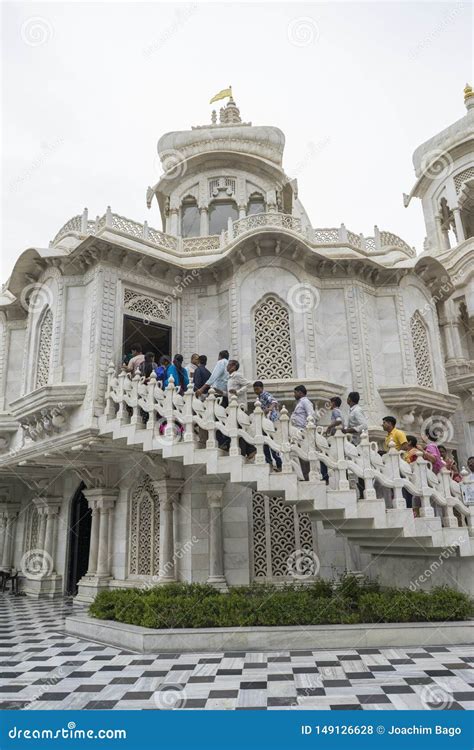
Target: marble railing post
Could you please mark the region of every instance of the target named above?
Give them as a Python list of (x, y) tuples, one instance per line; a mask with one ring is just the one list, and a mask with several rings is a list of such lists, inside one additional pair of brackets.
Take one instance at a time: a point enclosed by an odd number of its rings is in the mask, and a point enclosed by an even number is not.
[(159, 497), (160, 517), (159, 560), (158, 583), (168, 583), (176, 581), (175, 556), (174, 543), (174, 527), (175, 529), (174, 517), (179, 499), (180, 490), (182, 485), (182, 480), (164, 479), (153, 481), (153, 486)]
[(209, 575), (207, 582), (218, 587), (227, 587), (227, 582), (225, 577), (224, 566), (223, 532), (222, 517), (223, 491), (223, 486), (219, 486), (207, 490), (207, 497), (209, 509)]
[(119, 490), (110, 488), (95, 488), (91, 489), (85, 489), (83, 493), (87, 500), (92, 512), (92, 519), (88, 569), (86, 576), (91, 577), (106, 578), (110, 576), (110, 557), (111, 551), (109, 547), (109, 542), (110, 536), (109, 529), (113, 510)]

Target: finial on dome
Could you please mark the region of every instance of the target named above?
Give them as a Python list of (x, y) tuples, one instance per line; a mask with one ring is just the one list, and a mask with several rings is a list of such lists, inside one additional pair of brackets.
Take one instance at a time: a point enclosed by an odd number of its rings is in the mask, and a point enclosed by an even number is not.
[(226, 106), (220, 109), (220, 115), (219, 119), (221, 124), (234, 124), (242, 122), (240, 115), (240, 111), (237, 106), (234, 100), (231, 95)]
[(465, 105), (468, 110), (474, 108), (474, 92), (472, 86), (467, 83), (464, 89), (464, 101)]

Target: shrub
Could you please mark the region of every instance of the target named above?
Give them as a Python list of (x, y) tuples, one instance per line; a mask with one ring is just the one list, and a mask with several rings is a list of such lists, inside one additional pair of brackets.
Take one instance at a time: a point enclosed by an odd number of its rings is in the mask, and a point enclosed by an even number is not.
[(321, 580), (309, 585), (296, 584), (279, 586), (254, 584), (250, 586), (234, 587), (227, 593), (222, 593), (207, 584), (194, 584), (174, 583), (147, 589), (125, 589), (100, 592), (88, 610), (93, 617), (158, 629), (214, 627), (313, 625), (347, 623), (440, 621), (465, 619), (473, 614), (473, 604), (465, 594), (446, 588), (439, 588), (429, 592), (394, 589), (380, 591), (378, 585), (368, 582), (358, 583), (354, 576), (345, 576), (336, 588)]

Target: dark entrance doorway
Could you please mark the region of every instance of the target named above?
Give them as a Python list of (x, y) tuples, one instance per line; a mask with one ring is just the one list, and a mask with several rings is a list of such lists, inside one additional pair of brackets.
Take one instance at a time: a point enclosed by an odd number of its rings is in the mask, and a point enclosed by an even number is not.
[(129, 355), (133, 344), (137, 343), (141, 344), (143, 353), (152, 352), (155, 354), (155, 362), (159, 362), (160, 357), (164, 354), (172, 356), (171, 345), (172, 347), (171, 332), (171, 328), (166, 326), (125, 315), (124, 317), (123, 330), (123, 355)]
[(82, 482), (71, 501), (71, 507), (69, 533), (69, 542), (68, 546), (69, 552), (66, 587), (66, 591), (67, 595), (76, 596), (78, 588), (78, 581), (86, 574), (88, 566), (92, 515), (86, 499), (82, 491), (85, 486)]

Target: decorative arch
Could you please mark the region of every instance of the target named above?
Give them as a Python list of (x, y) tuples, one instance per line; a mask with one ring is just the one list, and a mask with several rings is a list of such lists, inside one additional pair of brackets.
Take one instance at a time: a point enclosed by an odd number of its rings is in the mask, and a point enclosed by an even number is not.
[(264, 213), (266, 209), (265, 201), (265, 197), (261, 192), (255, 191), (249, 197), (247, 205), (247, 215), (254, 215), (260, 213)]
[(195, 237), (200, 235), (200, 214), (196, 197), (188, 193), (184, 197), (181, 203), (181, 237)]
[(291, 341), (289, 312), (287, 306), (274, 294), (268, 294), (257, 305), (254, 310), (255, 358), (257, 377), (263, 379), (291, 379), (293, 375), (292, 348)]
[(418, 386), (433, 387), (433, 377), (431, 361), (431, 355), (427, 328), (420, 312), (417, 309), (410, 319), (410, 325)]
[(38, 329), (37, 360), (35, 384), (35, 388), (39, 388), (48, 384), (49, 380), (52, 346), (53, 324), (53, 315), (50, 307), (46, 307), (42, 314), (39, 324)]
[(130, 514), (129, 575), (157, 575), (159, 571), (159, 498), (153, 487), (151, 478), (146, 474), (131, 493), (130, 502)]

